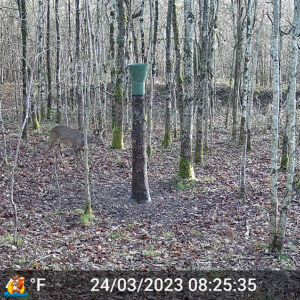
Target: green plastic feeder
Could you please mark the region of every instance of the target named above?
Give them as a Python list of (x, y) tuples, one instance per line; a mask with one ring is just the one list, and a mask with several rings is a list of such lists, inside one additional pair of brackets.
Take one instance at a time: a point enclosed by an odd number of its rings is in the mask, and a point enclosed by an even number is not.
[(131, 64), (129, 65), (129, 69), (132, 81), (132, 95), (145, 95), (145, 83), (147, 75), (147, 72), (149, 68), (149, 65), (147, 64), (141, 64), (137, 63), (135, 64)]

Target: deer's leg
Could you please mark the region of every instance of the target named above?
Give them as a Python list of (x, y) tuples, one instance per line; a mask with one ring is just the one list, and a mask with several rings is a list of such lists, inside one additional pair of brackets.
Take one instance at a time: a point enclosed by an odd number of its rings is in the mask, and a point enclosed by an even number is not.
[(57, 157), (59, 157), (63, 165), (64, 165), (64, 164), (61, 154), (61, 142), (60, 144), (59, 142), (58, 147), (56, 151)]
[(52, 147), (53, 149), (54, 144), (55, 146), (56, 141), (52, 139), (50, 142), (50, 143), (48, 147), (45, 152), (46, 154)]
[(81, 150), (79, 149), (73, 148), (74, 150), (77, 161), (77, 165), (80, 171), (81, 169), (82, 171), (82, 163), (81, 154)]

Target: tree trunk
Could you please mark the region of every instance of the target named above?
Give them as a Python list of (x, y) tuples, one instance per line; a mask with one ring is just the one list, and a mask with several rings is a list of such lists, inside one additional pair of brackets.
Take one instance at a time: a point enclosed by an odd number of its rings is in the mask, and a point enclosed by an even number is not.
[(158, 27), (158, 0), (155, 0), (154, 5), (155, 3), (154, 16), (154, 24), (153, 37), (151, 55), (151, 64), (150, 85), (150, 96), (148, 104), (148, 119), (147, 117), (148, 125), (148, 132), (147, 151), (148, 157), (152, 157), (152, 140), (153, 124), (152, 120), (153, 110), (154, 86), (156, 74), (156, 47), (157, 43)]
[(117, 0), (118, 16), (118, 22), (117, 55), (117, 75), (114, 94), (115, 108), (115, 120), (112, 135), (112, 148), (117, 149), (123, 149), (123, 104), (124, 97), (123, 88), (124, 77), (125, 69), (124, 71), (125, 54), (124, 49), (125, 51), (125, 15), (123, 1), (121, 0)]
[(151, 201), (149, 190), (147, 170), (146, 138), (146, 131), (145, 108), (145, 98), (141, 95), (133, 95), (132, 104), (133, 117), (132, 126), (132, 189), (132, 193), (131, 198), (135, 201), (139, 203), (143, 203)]
[(51, 64), (51, 59), (50, 40), (50, 34), (51, 36), (50, 29), (50, 0), (48, 0), (47, 5), (47, 24), (46, 43), (46, 50), (47, 70), (47, 119), (51, 119), (52, 117), (52, 88), (51, 90), (52, 84)]
[(242, 143), (242, 159), (241, 170), (240, 193), (240, 197), (245, 200), (246, 194), (245, 180), (246, 176), (246, 160), (247, 148), (246, 121), (247, 105), (249, 78), (250, 57), (251, 55), (251, 34), (252, 24), (251, 20), (252, 4), (252, 0), (247, 0), (247, 23), (246, 40), (245, 57), (243, 77), (243, 81), (242, 110), (241, 124), (240, 133), (240, 143)]
[[(144, 63), (146, 62), (145, 51), (145, 42), (144, 25), (144, 16), (145, 0), (142, 0), (141, 3), (141, 8), (140, 25), (141, 43), (141, 54), (142, 62)], [(150, 26), (152, 26), (151, 24)]]
[(38, 115), (38, 120), (44, 119), (46, 117), (46, 113), (44, 101), (44, 76), (43, 78), (44, 72), (43, 57), (42, 53), (44, 49), (43, 48), (43, 1), (39, 0), (38, 5), (39, 5), (38, 12), (37, 28), (38, 42), (38, 67), (37, 71), (38, 81), (38, 103), (39, 108), (37, 113)]
[(26, 122), (24, 123), (25, 117), (28, 114), (27, 109), (29, 109), (26, 104), (27, 94), (27, 36), (28, 32), (27, 31), (27, 19), (26, 4), (26, 0), (18, 0), (19, 18), (20, 16), (21, 25), (22, 47), (22, 93), (23, 93), (22, 97), (23, 101), (22, 100), (23, 106), (23, 122), (25, 125), (24, 128), (22, 135), (22, 138), (27, 139), (28, 135), (27, 127), (27, 123)]
[(2, 116), (2, 112), (1, 101), (0, 102), (0, 128), (2, 136), (2, 141), (3, 147), (2, 151), (3, 155), (3, 160), (6, 165), (7, 165), (8, 162), (7, 157), (6, 135), (5, 132), (4, 124)]
[(171, 101), (172, 95), (171, 86), (172, 78), (171, 80), (172, 73), (171, 46), (171, 29), (172, 7), (172, 0), (169, 0), (168, 3), (167, 23), (166, 28), (166, 82), (167, 96), (165, 106), (165, 129), (164, 136), (162, 142), (162, 144), (164, 148), (168, 148), (170, 145), (172, 140), (171, 127)]
[[(98, 46), (99, 50), (98, 50), (99, 61), (103, 60), (102, 61), (103, 77), (102, 81), (103, 83), (103, 89), (101, 89), (102, 93), (101, 95), (102, 103), (101, 107), (102, 111), (101, 114), (102, 124), (103, 136), (106, 137), (107, 135), (107, 81), (107, 75), (108, 73), (107, 68), (108, 70), (107, 56), (105, 42), (105, 29), (102, 25), (101, 21), (103, 22), (105, 13), (104, 15), (103, 9), (104, 5), (104, 0), (102, 0), (100, 9), (102, 13), (101, 16), (101, 20), (99, 15), (99, 19), (98, 26), (98, 30), (101, 30), (101, 38), (98, 39)], [(102, 47), (102, 51), (100, 51), (100, 50), (101, 45)], [(100, 65), (99, 63), (99, 67), (100, 69)], [(100, 14), (100, 12), (97, 13)]]
[(232, 137), (235, 141), (236, 140), (237, 134), (237, 117), (238, 107), (240, 96), (240, 81), (241, 75), (242, 53), (243, 31), (243, 23), (242, 19), (243, 17), (241, 0), (237, 0), (238, 14), (237, 22), (236, 43), (236, 58), (235, 65), (234, 86), (233, 97), (232, 101), (233, 107), (232, 114), (233, 122), (232, 133)]
[(60, 27), (59, 20), (59, 10), (58, 8), (59, 4), (59, 0), (55, 0), (55, 10), (56, 30), (56, 80), (57, 100), (57, 109), (56, 122), (60, 124), (61, 118), (61, 112), (62, 108), (61, 99), (61, 92), (60, 73), (60, 63), (61, 43), (60, 30), (59, 25)]
[(253, 100), (256, 84), (256, 75), (257, 71), (258, 53), (260, 40), (263, 22), (263, 15), (258, 29), (258, 30), (256, 39), (254, 43), (254, 55), (253, 59), (251, 72), (250, 77), (250, 85), (249, 89), (250, 89), (248, 105), (247, 126), (247, 149), (248, 151), (252, 150), (251, 135), (252, 120), (253, 104)]
[(287, 106), (286, 111), (286, 117), (285, 126), (282, 143), (282, 149), (281, 158), (280, 169), (283, 171), (287, 171), (289, 163), (288, 148), (288, 132), (289, 114), (289, 109)]
[(287, 192), (284, 199), (282, 204), (276, 237), (273, 241), (271, 249), (272, 249), (272, 252), (281, 252), (283, 248), (284, 241), (286, 230), (287, 216), (293, 190), (294, 169), (295, 157), (295, 122), (296, 100), (296, 83), (298, 55), (298, 46), (297, 41), (300, 31), (300, 0), (294, 0), (294, 16), (292, 40), (292, 51), (290, 65), (290, 80), (289, 85), (290, 87), (288, 97), (289, 122), (288, 125), (289, 149), (289, 160), (288, 175), (286, 185)]
[(191, 0), (184, 0), (184, 21), (185, 25), (184, 48), (184, 83), (185, 87), (184, 98), (181, 104), (182, 117), (180, 121), (181, 127), (181, 136), (180, 134), (181, 148), (179, 162), (179, 176), (184, 179), (194, 179), (194, 172), (192, 160), (192, 116), (193, 112), (194, 90), (193, 58), (193, 43), (194, 21), (194, 16), (192, 12), (191, 5)]
[(277, 181), (278, 181), (277, 159), (278, 141), (278, 124), (279, 102), (279, 71), (278, 50), (279, 28), (279, 0), (273, 0), (273, 16), (272, 39), (272, 45), (273, 73), (273, 101), (272, 124), (272, 137), (271, 160), (271, 197), (270, 220), (270, 239), (269, 243), (270, 251), (273, 252), (277, 249), (277, 239), (278, 211)]
[(82, 88), (82, 69), (81, 65), (80, 44), (80, 6), (79, 4), (80, 0), (76, 0), (75, 4), (76, 12), (76, 55), (75, 53), (76, 59), (76, 63), (77, 83), (76, 92), (78, 107), (78, 124), (79, 130), (83, 130), (84, 118), (84, 109), (83, 105)]
[(176, 0), (172, 0), (172, 25), (174, 38), (175, 58), (175, 71), (176, 93), (176, 100), (178, 105), (179, 111), (179, 117), (181, 121), (182, 119), (183, 112), (182, 109), (183, 105), (182, 107), (184, 89), (183, 82), (181, 66), (182, 56), (181, 58), (180, 43), (179, 32), (177, 18)]
[(196, 163), (203, 163), (203, 149), (204, 151), (203, 142), (203, 121), (205, 116), (207, 118), (207, 114), (204, 115), (204, 111), (207, 107), (208, 103), (208, 78), (207, 69), (208, 61), (207, 63), (208, 41), (208, 13), (209, 7), (208, 0), (204, 0), (202, 10), (202, 17), (203, 15), (201, 30), (202, 35), (201, 40), (202, 40), (201, 51), (200, 76), (200, 83), (199, 102), (197, 105), (197, 109), (196, 114), (197, 112), (196, 123), (196, 135), (195, 148), (194, 159)]
[[(115, 13), (115, 0), (111, 0), (110, 3), (110, 16), (109, 35), (109, 42), (110, 48), (109, 52), (110, 58), (110, 66), (111, 84), (114, 85), (115, 83), (115, 46), (114, 33)], [(115, 122), (116, 118), (115, 113), (115, 98), (111, 96), (112, 116), (112, 122), (111, 127), (112, 131), (115, 126)]]
[(212, 147), (213, 141), (214, 118), (214, 110), (216, 94), (216, 90), (215, 69), (215, 61), (216, 59), (215, 54), (216, 42), (217, 20), (219, 4), (219, 0), (210, 0), (210, 28), (209, 41), (208, 62), (208, 76), (209, 80), (210, 102), (209, 108), (210, 114), (210, 125), (209, 123), (210, 131), (210, 148)]

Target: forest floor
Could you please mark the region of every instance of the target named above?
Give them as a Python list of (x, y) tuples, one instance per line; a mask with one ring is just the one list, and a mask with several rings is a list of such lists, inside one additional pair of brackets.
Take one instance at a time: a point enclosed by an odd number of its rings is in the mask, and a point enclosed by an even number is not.
[[(205, 161), (202, 165), (194, 164), (196, 180), (192, 182), (180, 181), (176, 178), (179, 150), (179, 140), (175, 139), (168, 150), (162, 148), (165, 91), (158, 86), (155, 94), (154, 117), (153, 157), (149, 160), (148, 171), (152, 202), (146, 205), (140, 205), (130, 201), (131, 181), (131, 140), (129, 130), (125, 134), (125, 150), (110, 150), (110, 136), (104, 147), (90, 146), (90, 175), (92, 206), (95, 218), (91, 226), (82, 225), (78, 209), (84, 209), (85, 198), (82, 174), (78, 171), (73, 153), (67, 148), (63, 150), (65, 166), (60, 164), (57, 173), (61, 196), (62, 211), (58, 214), (59, 197), (54, 166), (54, 150), (45, 156), (45, 149), (49, 140), (49, 132), (55, 123), (42, 123), (39, 132), (30, 131), (29, 139), (21, 144), (18, 166), (15, 173), (14, 197), (18, 212), (18, 247), (12, 245), (13, 223), (13, 212), (9, 201), (10, 189), (10, 173), (20, 130), (20, 119), (15, 114), (12, 87), (8, 85), (2, 94), (2, 106), (7, 137), (8, 156), (10, 164), (6, 166), (0, 161), (0, 250), (0, 269), (103, 270), (188, 270), (207, 269), (222, 270), (299, 270), (300, 220), (299, 196), (293, 195), (287, 221), (287, 231), (284, 253), (278, 256), (268, 254), (270, 195), (270, 132), (262, 116), (255, 112), (253, 132), (253, 150), (247, 154), (247, 199), (243, 201), (239, 196), (239, 179), (241, 159), (240, 146), (230, 140), (230, 130), (224, 128), (225, 107), (217, 103), (211, 153), (205, 153)], [(285, 173), (279, 173), (279, 200), (283, 199), (285, 192)], [(2, 150), (2, 138), (0, 144)]]

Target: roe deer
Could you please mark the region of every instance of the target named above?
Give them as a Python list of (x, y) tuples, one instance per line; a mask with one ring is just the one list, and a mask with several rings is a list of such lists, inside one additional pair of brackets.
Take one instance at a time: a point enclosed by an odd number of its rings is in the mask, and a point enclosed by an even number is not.
[[(56, 126), (51, 129), (50, 135), (51, 137), (50, 144), (46, 151), (46, 153), (58, 142), (58, 147), (56, 151), (57, 156), (59, 156), (60, 160), (62, 161), (61, 153), (62, 145), (67, 145), (72, 147), (78, 160), (80, 160), (80, 151), (84, 150), (84, 135), (81, 131), (64, 126)], [(104, 145), (102, 139), (102, 134), (104, 130), (100, 133), (100, 130), (94, 130), (93, 133), (95, 135), (89, 135), (88, 133), (87, 139), (88, 143), (94, 143), (98, 145)], [(100, 139), (95, 137), (100, 135)]]

